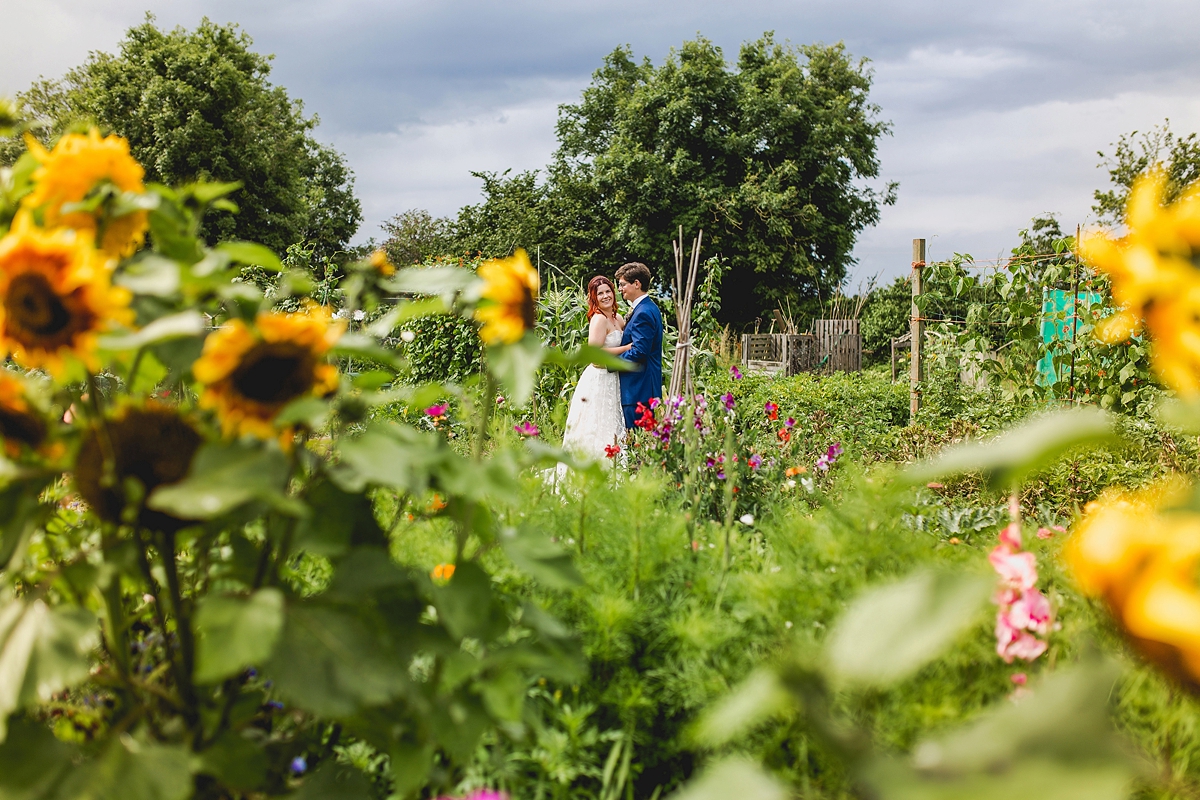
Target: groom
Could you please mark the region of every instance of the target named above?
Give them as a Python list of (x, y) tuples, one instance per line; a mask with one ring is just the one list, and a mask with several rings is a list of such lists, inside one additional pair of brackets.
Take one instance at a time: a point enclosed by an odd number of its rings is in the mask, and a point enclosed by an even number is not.
[(631, 308), (620, 344), (632, 346), (619, 357), (630, 362), (633, 370), (619, 374), (621, 402), (626, 429), (634, 428), (637, 404), (649, 404), (650, 399), (662, 396), (662, 354), (663, 322), (660, 310), (647, 293), (651, 278), (648, 266), (633, 261), (624, 265), (617, 270), (618, 289)]

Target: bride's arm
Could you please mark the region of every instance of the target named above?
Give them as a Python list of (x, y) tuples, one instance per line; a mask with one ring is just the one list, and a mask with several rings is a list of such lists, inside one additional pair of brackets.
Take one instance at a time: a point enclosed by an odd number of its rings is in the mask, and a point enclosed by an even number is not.
[(592, 316), (589, 322), (588, 339), (588, 345), (595, 347), (601, 347), (604, 343), (607, 333), (607, 326), (605, 318), (602, 314), (598, 313)]
[(629, 344), (621, 346), (601, 348), (607, 352), (615, 355), (619, 355), (624, 353), (632, 348), (632, 344)]

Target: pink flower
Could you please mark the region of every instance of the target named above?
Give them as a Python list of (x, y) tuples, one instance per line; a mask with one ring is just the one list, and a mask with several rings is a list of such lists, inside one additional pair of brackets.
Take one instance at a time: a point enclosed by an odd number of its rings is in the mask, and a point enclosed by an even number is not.
[(1065, 533), (1066, 529), (1062, 526), (1058, 525), (1054, 525), (1049, 528), (1043, 527), (1039, 528), (1036, 534), (1037, 538), (1043, 540), (1052, 538), (1056, 533)]
[(1008, 615), (1009, 623), (1015, 628), (1032, 631), (1045, 635), (1049, 630), (1051, 611), (1049, 600), (1038, 589), (1028, 589), (1022, 593), (1020, 597), (1010, 604)]
[(734, 380), (740, 380), (742, 377), (742, 375), (736, 366), (730, 366), (730, 372)]
[(448, 404), (442, 403), (444, 404), (436, 404), (425, 409), (424, 413), (428, 416), (436, 418), (445, 416), (449, 408)]
[(1006, 547), (1012, 552), (1016, 552), (1020, 550), (1022, 545), (1022, 540), (1020, 526), (1018, 522), (1012, 522), (1001, 531), (999, 538), (1001, 545)]
[(1017, 686), (1024, 686), (1027, 682), (1027, 675), (1021, 671), (1013, 674), (1009, 677), (1012, 683)]
[(727, 411), (733, 411), (735, 406), (735, 399), (731, 392), (728, 392), (721, 396), (721, 399)]
[(1025, 591), (1033, 588), (1037, 580), (1036, 560), (1034, 554), (1027, 552), (1013, 553), (1004, 545), (999, 545), (990, 552), (988, 560), (1003, 581), (1014, 587)]
[(539, 428), (534, 424), (528, 421), (524, 421), (519, 425), (515, 425), (514, 430), (520, 435), (528, 437), (537, 437), (540, 433)]
[(1006, 663), (1010, 663), (1017, 658), (1027, 661), (1033, 661), (1045, 652), (1047, 648), (1046, 642), (1037, 638), (1030, 634), (1022, 632), (1003, 649), (998, 645), (997, 651)]
[(747, 463), (748, 463), (752, 470), (756, 470), (762, 465), (763, 459), (759, 454), (755, 453), (750, 456)]
[(796, 420), (789, 416), (785, 422), (785, 428), (793, 428), (796, 424)]

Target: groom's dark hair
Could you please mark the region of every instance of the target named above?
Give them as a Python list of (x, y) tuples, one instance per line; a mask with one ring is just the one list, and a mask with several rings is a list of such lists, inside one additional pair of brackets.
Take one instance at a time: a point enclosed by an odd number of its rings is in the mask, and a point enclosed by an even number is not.
[(645, 264), (638, 262), (630, 262), (620, 267), (616, 272), (616, 276), (618, 280), (624, 280), (628, 283), (639, 282), (643, 292), (648, 292), (651, 280), (651, 274), (649, 269)]

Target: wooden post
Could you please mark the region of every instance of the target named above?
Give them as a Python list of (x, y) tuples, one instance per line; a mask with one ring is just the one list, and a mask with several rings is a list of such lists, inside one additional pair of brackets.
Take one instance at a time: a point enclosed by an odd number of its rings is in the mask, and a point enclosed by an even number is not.
[(896, 341), (894, 337), (890, 339), (891, 355), (891, 380), (894, 384), (897, 378), (896, 349)]
[(910, 406), (910, 418), (914, 420), (920, 408), (920, 385), (922, 378), (922, 355), (923, 323), (917, 302), (922, 290), (922, 270), (925, 265), (926, 247), (926, 239), (913, 239), (911, 286), (912, 296), (910, 330), (911, 337)]

